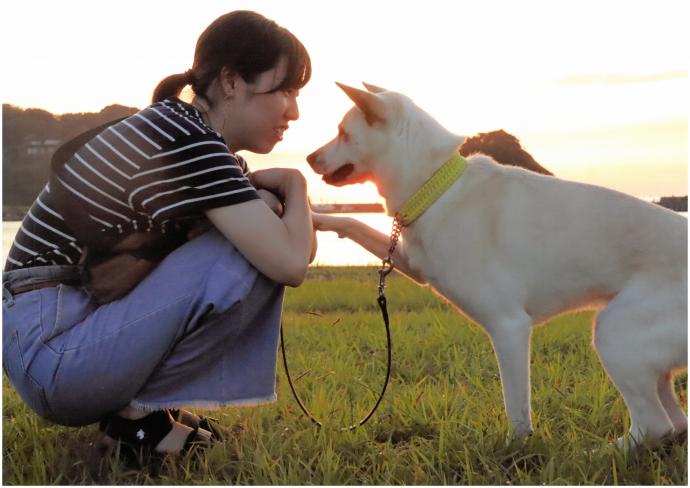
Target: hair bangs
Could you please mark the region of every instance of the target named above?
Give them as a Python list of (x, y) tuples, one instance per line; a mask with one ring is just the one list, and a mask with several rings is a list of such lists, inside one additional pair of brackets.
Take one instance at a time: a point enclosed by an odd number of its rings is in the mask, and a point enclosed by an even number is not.
[(280, 57), (284, 57), (287, 63), (286, 72), (284, 77), (280, 83), (271, 92), (286, 90), (299, 90), (307, 84), (311, 77), (311, 61), (308, 53), (300, 41), (293, 35), (289, 32), (285, 30), (285, 35), (281, 41), (282, 46)]

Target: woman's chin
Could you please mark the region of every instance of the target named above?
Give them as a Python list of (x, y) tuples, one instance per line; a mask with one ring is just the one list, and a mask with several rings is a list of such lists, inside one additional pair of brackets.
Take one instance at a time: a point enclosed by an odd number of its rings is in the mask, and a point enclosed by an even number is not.
[(267, 154), (271, 152), (279, 141), (273, 141), (262, 144), (258, 144), (252, 147), (245, 149), (253, 153), (260, 154)]
[(240, 143), (238, 142), (235, 147), (239, 147), (238, 151), (243, 150), (258, 154), (267, 154), (271, 152), (278, 143), (282, 141), (282, 137), (279, 137), (274, 134), (273, 135), (260, 138), (258, 137), (253, 140), (245, 140)]

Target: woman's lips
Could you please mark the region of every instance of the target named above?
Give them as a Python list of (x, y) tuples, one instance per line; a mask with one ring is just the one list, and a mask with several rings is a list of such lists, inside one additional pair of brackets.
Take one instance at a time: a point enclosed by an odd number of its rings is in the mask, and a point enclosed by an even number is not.
[(280, 141), (281, 139), (282, 141), (284, 132), (288, 129), (288, 126), (278, 126), (280, 127), (275, 127), (273, 130), (274, 132), (277, 136)]

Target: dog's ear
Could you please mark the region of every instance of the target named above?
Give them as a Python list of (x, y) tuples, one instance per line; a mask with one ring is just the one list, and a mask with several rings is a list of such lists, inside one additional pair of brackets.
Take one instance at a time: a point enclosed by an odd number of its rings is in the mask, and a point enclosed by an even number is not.
[(381, 87), (364, 82), (362, 82), (363, 85), (369, 92), (377, 94), (380, 93), (387, 91), (386, 89)]
[(385, 123), (384, 111), (384, 103), (374, 94), (336, 82), (336, 83), (364, 114), (367, 124), (371, 126)]

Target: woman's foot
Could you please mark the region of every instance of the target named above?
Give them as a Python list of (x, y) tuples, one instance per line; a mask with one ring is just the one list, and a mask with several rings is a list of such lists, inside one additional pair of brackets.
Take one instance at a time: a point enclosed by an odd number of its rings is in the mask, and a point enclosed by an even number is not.
[[(168, 454), (175, 454), (179, 453), (184, 449), (188, 449), (193, 445), (197, 445), (200, 447), (208, 447), (212, 442), (212, 433), (200, 427), (195, 429), (184, 424), (173, 421), (172, 429), (154, 448), (156, 452)], [(194, 433), (196, 434), (190, 440), (190, 436)]]
[[(129, 450), (137, 451), (141, 448), (163, 454), (176, 454), (188, 450), (194, 446), (207, 447), (212, 443), (212, 433), (205, 429), (199, 427), (193, 428), (178, 422), (174, 421), (167, 410), (150, 413), (144, 413), (142, 417), (138, 411), (134, 413), (123, 410), (102, 420), (99, 429), (105, 433), (100, 445), (107, 450), (112, 450), (120, 442)], [(131, 416), (139, 418), (127, 418), (123, 415)]]
[(211, 433), (211, 441), (219, 441), (223, 439), (223, 437), (218, 426), (218, 420), (203, 416), (198, 416), (190, 411), (177, 409), (170, 409), (169, 411), (174, 421), (176, 421), (194, 429), (198, 427)]

